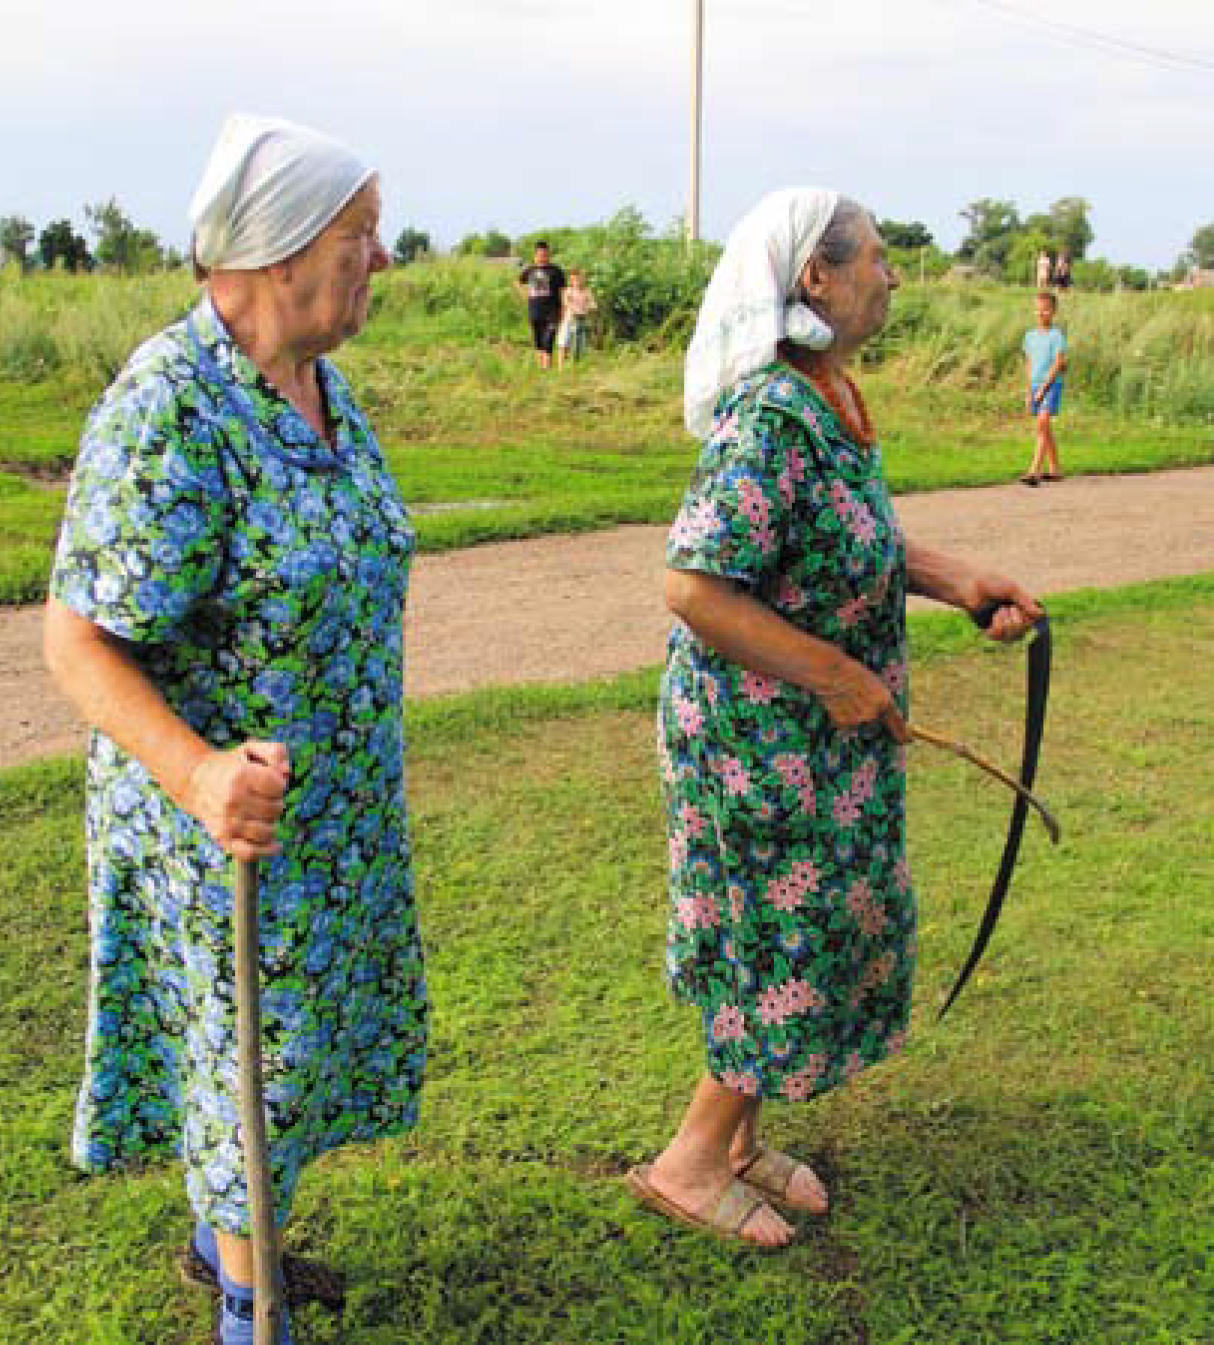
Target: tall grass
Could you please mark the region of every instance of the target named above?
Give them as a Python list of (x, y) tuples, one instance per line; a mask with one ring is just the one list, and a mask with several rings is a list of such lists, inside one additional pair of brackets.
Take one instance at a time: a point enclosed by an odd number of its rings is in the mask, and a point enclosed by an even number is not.
[[(1214, 291), (1138, 292), (1110, 294), (1066, 293), (1060, 303), (1058, 323), (1067, 333), (1072, 358), (1067, 380), (1069, 391), (1093, 405), (1120, 413), (1169, 420), (1214, 422)], [(968, 283), (909, 285), (895, 296), (888, 325), (864, 351), (867, 366), (887, 366), (935, 385), (987, 389), (1018, 383), (1023, 377), (1022, 335), (1033, 323), (1032, 290)]]
[[(1214, 291), (1082, 293), (1066, 293), (1058, 314), (1072, 348), (1069, 390), (1092, 405), (1121, 414), (1173, 421), (1214, 421)], [(0, 271), (0, 380), (28, 382), (55, 378), (99, 391), (141, 340), (186, 310), (196, 290), (184, 272), (137, 277), (21, 276)], [(1021, 338), (1033, 320), (1031, 291), (988, 283), (909, 283), (895, 297), (888, 326), (865, 350), (864, 362), (932, 385), (971, 390), (1008, 389), (1022, 378)], [(399, 268), (376, 282), (372, 322), (356, 346), (416, 364), (438, 342), (487, 348), (491, 359), (513, 354), (527, 345), (525, 306), (516, 289), (514, 263), (450, 257)], [(648, 238), (641, 227), (626, 220), (575, 234), (576, 244), (562, 261), (584, 265), (600, 300), (600, 342), (636, 340), (680, 353), (713, 262), (712, 249), (688, 250), (673, 240)]]
[(138, 276), (53, 274), (33, 277), (0, 270), (0, 379), (23, 383), (53, 380), (99, 390), (118, 373), (131, 352), (145, 339), (186, 311), (197, 289), (185, 271)]

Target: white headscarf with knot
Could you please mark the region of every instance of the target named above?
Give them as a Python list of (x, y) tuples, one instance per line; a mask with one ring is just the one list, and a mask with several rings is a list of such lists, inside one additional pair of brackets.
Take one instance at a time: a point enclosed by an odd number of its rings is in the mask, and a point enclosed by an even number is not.
[(818, 351), (829, 347), (835, 337), (832, 329), (797, 297), (800, 275), (834, 215), (839, 196), (831, 189), (802, 187), (775, 191), (762, 198), (734, 227), (704, 295), (685, 363), (684, 406), (686, 428), (701, 439), (711, 432), (714, 406), (721, 393), (776, 358), (776, 345), (783, 338)]
[(208, 269), (256, 270), (285, 259), (306, 246), (326, 227), (373, 174), (373, 170), (332, 137), (286, 120), (236, 113), (226, 119), (190, 205), (195, 261)]

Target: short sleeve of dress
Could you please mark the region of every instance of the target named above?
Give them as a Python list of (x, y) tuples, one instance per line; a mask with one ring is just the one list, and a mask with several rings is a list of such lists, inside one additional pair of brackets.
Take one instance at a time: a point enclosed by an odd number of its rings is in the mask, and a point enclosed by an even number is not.
[(793, 497), (788, 471), (789, 436), (796, 433), (786, 418), (753, 393), (742, 397), (733, 410), (724, 408), (702, 450), (699, 463), (668, 538), (665, 563), (672, 569), (696, 571), (736, 580), (752, 588), (760, 589), (779, 576), (782, 543)]
[(140, 642), (164, 642), (180, 624), (196, 600), (212, 592), (223, 565), (226, 491), (212, 422), (186, 408), (179, 393), (190, 385), (176, 384), (166, 373), (149, 373), (113, 386), (90, 417), (82, 440), (60, 533), (50, 589), (69, 608), (124, 639)]

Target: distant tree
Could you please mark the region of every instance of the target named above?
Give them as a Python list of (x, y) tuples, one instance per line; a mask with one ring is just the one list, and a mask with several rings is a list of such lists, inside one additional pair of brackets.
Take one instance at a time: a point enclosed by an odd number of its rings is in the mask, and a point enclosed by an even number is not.
[(1146, 291), (1150, 286), (1150, 275), (1145, 269), (1131, 265), (1122, 265), (1117, 268), (1118, 283), (1121, 288), (1136, 291)]
[(431, 239), (428, 233), (407, 226), (402, 230), (395, 243), (393, 250), (393, 258), (399, 264), (405, 265), (417, 260), (421, 254), (431, 252)]
[(1085, 258), (1087, 248), (1094, 238), (1094, 232), (1088, 220), (1091, 206), (1084, 198), (1072, 196), (1062, 198), (1052, 204), (1049, 210), (1050, 227), (1048, 232), (1061, 248), (1065, 248), (1073, 260)]
[(152, 231), (136, 227), (113, 197), (107, 201), (85, 206), (85, 215), (90, 228), (96, 237), (95, 256), (100, 263), (130, 273), (150, 270), (163, 265), (164, 246)]
[(455, 250), (457, 255), (490, 257), (497, 258), (506, 257), (511, 254), (512, 244), (508, 236), (496, 228), (490, 228), (484, 233), (475, 233), (467, 235), (457, 244)]
[(509, 237), (499, 230), (491, 228), (484, 234), (484, 256), (494, 258), (500, 258), (509, 256), (511, 252), (511, 241)]
[(1078, 289), (1091, 290), (1099, 292), (1112, 292), (1118, 288), (1120, 279), (1118, 268), (1104, 258), (1082, 259), (1076, 263), (1073, 269), (1074, 286)]
[(1013, 202), (983, 198), (973, 202), (959, 213), (969, 226), (969, 232), (958, 249), (958, 257), (994, 274), (1001, 274), (1015, 236), (1021, 227), (1019, 216)]
[(74, 231), (70, 220), (60, 219), (47, 225), (39, 236), (38, 249), (42, 265), (48, 270), (60, 266), (69, 271), (77, 271), (91, 269), (92, 261), (85, 238)]
[(909, 250), (928, 247), (932, 245), (934, 241), (932, 234), (923, 224), (917, 221), (906, 223), (889, 219), (879, 221), (878, 227), (880, 234), (889, 247)]
[(1214, 222), (1198, 228), (1192, 239), (1185, 259), (1187, 263), (1206, 269), (1214, 268)]
[(34, 227), (30, 221), (21, 215), (14, 214), (0, 217), (0, 262), (11, 260), (17, 262), (24, 271), (29, 263), (29, 249), (35, 237)]

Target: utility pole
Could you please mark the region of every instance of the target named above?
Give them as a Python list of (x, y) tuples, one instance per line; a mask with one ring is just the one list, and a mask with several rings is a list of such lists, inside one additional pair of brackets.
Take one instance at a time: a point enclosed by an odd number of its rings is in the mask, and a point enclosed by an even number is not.
[(703, 0), (692, 0), (693, 39), (691, 93), (691, 147), (690, 196), (687, 220), (687, 236), (692, 242), (700, 239), (700, 185), (702, 97)]

